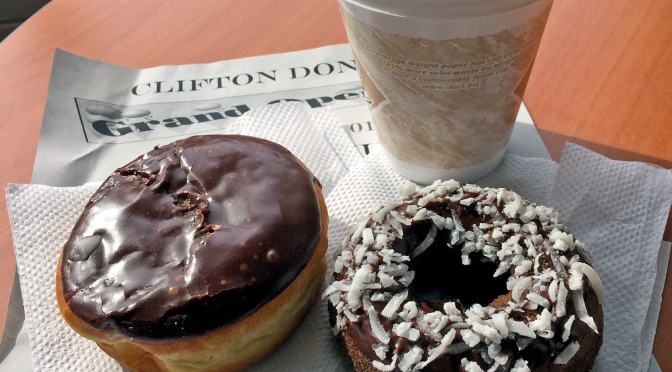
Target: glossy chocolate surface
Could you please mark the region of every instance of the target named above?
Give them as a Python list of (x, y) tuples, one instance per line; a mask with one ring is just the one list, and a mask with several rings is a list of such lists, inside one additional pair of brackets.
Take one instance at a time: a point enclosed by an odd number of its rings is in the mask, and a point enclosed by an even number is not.
[(61, 266), (63, 290), (70, 309), (84, 321), (96, 328), (115, 327), (128, 336), (147, 339), (166, 339), (195, 336), (230, 325), (254, 312), (285, 289), (308, 263), (319, 240), (321, 229), (319, 201), (314, 188), (315, 178), (290, 152), (277, 144), (256, 138), (240, 136), (199, 136), (187, 138), (153, 150), (114, 172), (91, 198), (64, 248)]

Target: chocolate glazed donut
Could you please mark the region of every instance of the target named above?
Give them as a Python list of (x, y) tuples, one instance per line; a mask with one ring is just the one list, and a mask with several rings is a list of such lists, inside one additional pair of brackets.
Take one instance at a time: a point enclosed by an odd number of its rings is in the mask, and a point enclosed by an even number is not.
[(272, 142), (245, 136), (196, 136), (158, 147), (115, 171), (91, 198), (63, 250), (58, 270), (57, 290), (59, 306), (64, 317), (77, 332), (96, 341), (101, 348), (130, 368), (137, 370), (236, 370), (252, 363), (271, 350), (296, 326), (311, 304), (325, 270), (327, 214), (319, 183), (309, 170), (286, 149)]
[(356, 371), (559, 371), (589, 371), (602, 342), (603, 317), (601, 304), (604, 296), (599, 276), (588, 263), (591, 259), (580, 242), (565, 230), (552, 209), (527, 202), (517, 194), (504, 189), (481, 188), (475, 185), (460, 186), (455, 180), (435, 183), (419, 190), (411, 182), (400, 187), (401, 199), (375, 209), (357, 225), (346, 246), (335, 261), (334, 281), (323, 294), (328, 297), (332, 326)]

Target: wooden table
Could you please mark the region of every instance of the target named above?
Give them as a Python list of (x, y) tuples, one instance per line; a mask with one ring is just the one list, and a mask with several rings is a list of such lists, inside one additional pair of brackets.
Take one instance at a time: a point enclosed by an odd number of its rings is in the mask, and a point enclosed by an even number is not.
[[(171, 64), (205, 63), (228, 59), (291, 51), (347, 42), (335, 0), (317, 2), (264, 0), (251, 1), (215, 0), (192, 2), (156, 0), (135, 1), (129, 0), (54, 0), (0, 44), (0, 148), (0, 187), (10, 183), (29, 183), (41, 124), (54, 49), (58, 47), (87, 57), (137, 68)], [(672, 148), (669, 137), (672, 133), (672, 14), (672, 2), (665, 0), (632, 1), (620, 0), (557, 0), (554, 5), (525, 97), (526, 104), (551, 155), (558, 161), (565, 140), (570, 140), (615, 159), (644, 161), (672, 168)], [(4, 325), (15, 264), (5, 198), (0, 203), (0, 328)], [(672, 275), (668, 272), (654, 353), (663, 371), (672, 371)], [(672, 239), (669, 222), (665, 240)]]

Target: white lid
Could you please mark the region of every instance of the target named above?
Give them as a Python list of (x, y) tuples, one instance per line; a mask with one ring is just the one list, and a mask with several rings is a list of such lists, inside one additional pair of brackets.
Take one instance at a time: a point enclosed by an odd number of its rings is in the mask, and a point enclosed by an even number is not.
[(535, 2), (539, 0), (340, 0), (366, 9), (395, 16), (426, 18), (432, 19), (463, 18), (479, 17), (511, 11)]

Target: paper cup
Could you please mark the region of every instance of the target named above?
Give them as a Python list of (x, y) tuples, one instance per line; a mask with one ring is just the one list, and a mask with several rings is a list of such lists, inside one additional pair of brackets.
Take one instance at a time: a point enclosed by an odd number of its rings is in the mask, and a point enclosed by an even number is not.
[(510, 136), (553, 0), (339, 0), (344, 23), (367, 97), (376, 133), (393, 167), (403, 176), (416, 182), (430, 183), (436, 179), (454, 178), (464, 182), (475, 180), (489, 173), (500, 163)]

